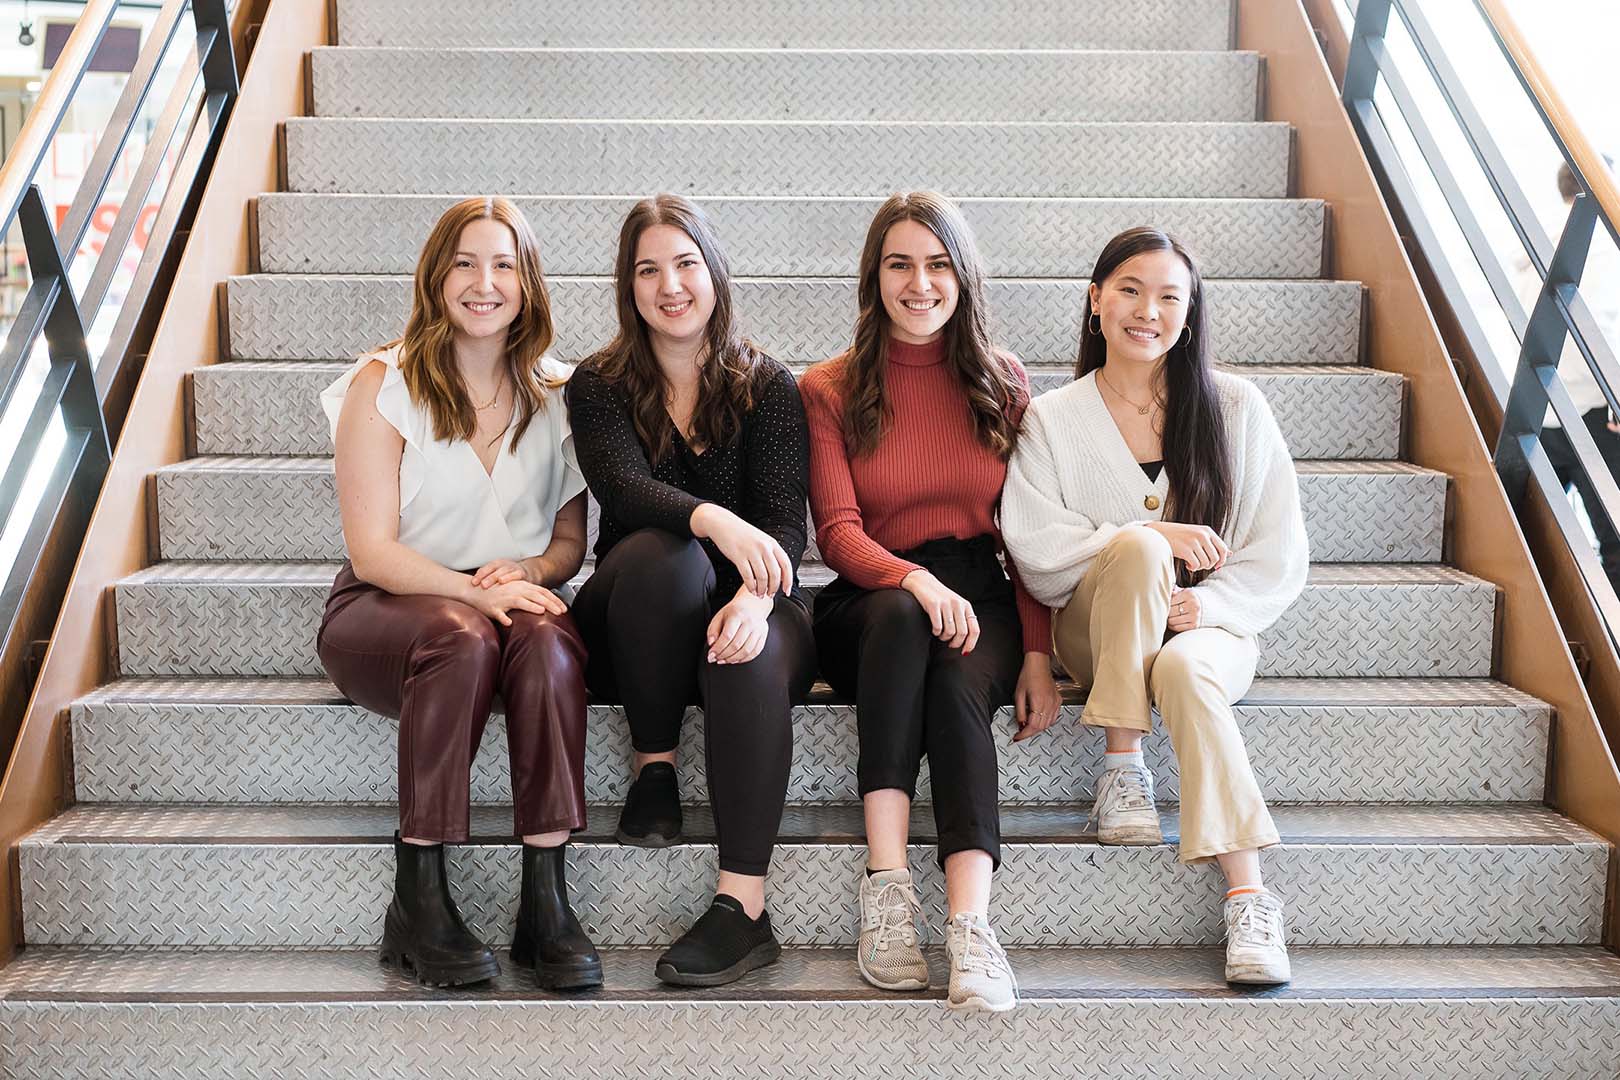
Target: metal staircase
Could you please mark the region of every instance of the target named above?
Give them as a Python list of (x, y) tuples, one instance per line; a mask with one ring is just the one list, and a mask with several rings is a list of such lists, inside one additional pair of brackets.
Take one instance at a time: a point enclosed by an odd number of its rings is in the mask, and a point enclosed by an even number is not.
[[(119, 678), (77, 703), (70, 719), (77, 804), (25, 840), (19, 851), (28, 950), (0, 974), (0, 1074), (23, 1076), (922, 1075), (1613, 1076), (1620, 1053), (1620, 958), (1600, 949), (1611, 846), (1542, 804), (1554, 718), (1546, 705), (1492, 679), (1497, 587), (1445, 565), (1447, 476), (1401, 461), (1404, 380), (1362, 365), (1363, 288), (1322, 278), (1332, 207), (1290, 197), (1291, 128), (1257, 121), (1266, 75), (1257, 55), (1233, 52), (1228, 0), (986, 4), (675, 0), (627, 20), (600, 6), (481, 0), (453, 17), (429, 0), (336, 0), (340, 45), (313, 53), (314, 116), (286, 124), (286, 190), (258, 203), (259, 272), (228, 282), (230, 360), (193, 375), (195, 458), (157, 472), (152, 487), (161, 560), (116, 587)], [(1268, 882), (1288, 901), (1296, 980), (1288, 990), (1245, 995), (1221, 983), (1219, 872), (1178, 864), (1173, 848), (1103, 848), (1082, 831), (1103, 740), (1078, 724), (1078, 691), (1051, 732), (1015, 747), (1000, 725), (1005, 854), (991, 918), (1011, 952), (1026, 1003), (1004, 1018), (947, 1016), (934, 994), (883, 995), (855, 975), (855, 880), (863, 856), (853, 709), (821, 689), (796, 715), (793, 781), (768, 897), (787, 959), (729, 988), (680, 992), (654, 983), (651, 959), (706, 903), (715, 864), (707, 810), (689, 809), (688, 843), (664, 852), (621, 847), (611, 840), (630, 744), (619, 709), (593, 705), (586, 762), (591, 824), (571, 850), (576, 905), (608, 964), (603, 991), (559, 999), (511, 971), (491, 987), (451, 993), (420, 987), (375, 962), (391, 877), (395, 725), (340, 699), (315, 659), (314, 629), (342, 547), (320, 389), (356, 354), (399, 332), (419, 242), (452, 195), (515, 194), (540, 235), (562, 355), (574, 358), (612, 333), (609, 269), (619, 219), (633, 196), (669, 188), (703, 198), (733, 259), (739, 313), (749, 334), (797, 369), (848, 344), (859, 241), (882, 195), (912, 185), (959, 195), (988, 259), (997, 333), (1045, 390), (1070, 377), (1083, 276), (1106, 237), (1131, 223), (1164, 223), (1204, 255), (1220, 362), (1258, 382), (1296, 454), (1314, 559), (1307, 592), (1263, 638), (1261, 676), (1237, 713), (1285, 843), (1266, 854)], [(488, 940), (507, 943), (517, 900), (503, 726), (497, 717), (474, 764), (474, 842), (452, 854), (463, 912)], [(943, 885), (929, 848), (913, 851), (930, 942), (943, 924)], [(696, 710), (681, 752), (683, 796), (706, 799)], [(1175, 762), (1161, 730), (1146, 745), (1162, 798), (1177, 798)], [(925, 806), (912, 835), (932, 841)]]

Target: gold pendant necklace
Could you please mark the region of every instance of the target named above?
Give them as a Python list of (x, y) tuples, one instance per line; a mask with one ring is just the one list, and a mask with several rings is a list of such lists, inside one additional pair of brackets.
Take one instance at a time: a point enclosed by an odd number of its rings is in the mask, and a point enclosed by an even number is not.
[(1137, 410), (1139, 414), (1144, 416), (1148, 415), (1154, 402), (1151, 402), (1147, 405), (1141, 405), (1129, 398), (1117, 389), (1107, 377), (1103, 368), (1099, 368), (1099, 374), (1112, 392), (1117, 396)]

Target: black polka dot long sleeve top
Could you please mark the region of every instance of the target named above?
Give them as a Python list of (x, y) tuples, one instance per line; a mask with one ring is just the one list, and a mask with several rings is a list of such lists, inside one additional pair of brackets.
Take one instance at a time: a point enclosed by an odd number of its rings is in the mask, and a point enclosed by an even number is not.
[[(745, 415), (740, 435), (728, 445), (715, 445), (695, 454), (670, 420), (672, 449), (654, 466), (635, 431), (628, 399), (620, 389), (586, 366), (577, 368), (566, 386), (565, 397), (580, 468), (601, 509), (595, 555), (599, 562), (622, 538), (639, 529), (652, 527), (690, 538), (690, 514), (705, 501), (719, 504), (773, 537), (784, 548), (796, 571), (807, 543), (808, 435), (804, 409), (794, 377), (785, 366), (767, 356), (759, 361), (767, 366), (753, 409)], [(701, 542), (711, 559), (722, 596), (741, 588), (741, 576), (729, 560), (707, 540)]]

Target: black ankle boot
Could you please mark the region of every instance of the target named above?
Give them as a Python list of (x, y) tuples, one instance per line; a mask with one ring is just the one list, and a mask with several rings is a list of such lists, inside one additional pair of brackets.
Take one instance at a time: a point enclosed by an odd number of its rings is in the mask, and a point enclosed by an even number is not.
[(601, 961), (594, 946), (582, 928), (568, 902), (565, 872), (565, 847), (541, 848), (525, 844), (522, 848), (522, 880), (520, 906), (511, 952), (514, 965), (533, 968), (538, 986), (547, 989), (578, 989), (602, 986), (603, 979)]
[(419, 982), (440, 986), (456, 986), (493, 979), (500, 973), (495, 953), (469, 930), (458, 913), (447, 883), (443, 844), (419, 845), (404, 843), (396, 832), (394, 840), (396, 874), (393, 898), (387, 912), (381, 954), (382, 962), (414, 973)]
[(667, 762), (655, 761), (643, 767), (629, 788), (615, 837), (623, 844), (655, 848), (669, 847), (679, 841), (682, 828), (682, 812), (679, 800), (677, 775), (674, 766)]

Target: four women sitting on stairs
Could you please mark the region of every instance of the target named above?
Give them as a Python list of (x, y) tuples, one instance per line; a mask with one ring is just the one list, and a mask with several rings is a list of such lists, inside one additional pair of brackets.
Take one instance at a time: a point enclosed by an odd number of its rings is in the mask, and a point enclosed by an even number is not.
[[(496, 956), (462, 922), (448, 888), (442, 843), (468, 840), (468, 772), (496, 691), (504, 703), (523, 876), (512, 958), (548, 989), (599, 986), (602, 965), (567, 901), (563, 844), (587, 822), (583, 785), (586, 692), (622, 704), (633, 750), (632, 777), (615, 833), (621, 843), (655, 848), (677, 843), (684, 829), (675, 758), (687, 706), (700, 703), (720, 878), (710, 907), (656, 963), (662, 981), (718, 986), (779, 957), (763, 890), (790, 780), (793, 705), (804, 700), (818, 669), (856, 709), (868, 855), (859, 883), (859, 973), (885, 990), (926, 988), (906, 839), (921, 758), (927, 756), (946, 894), (950, 1006), (1001, 1011), (1016, 1004), (1016, 980), (988, 919), (992, 872), (1000, 861), (996, 710), (1012, 703), (1020, 742), (1048, 728), (1061, 711), (1049, 653), (1090, 690), (1082, 720), (1105, 728), (1108, 752), (1093, 807), (1102, 844), (1163, 842), (1141, 741), (1158, 706), (1181, 764), (1181, 859), (1218, 860), (1227, 878), (1228, 980), (1271, 984), (1289, 979), (1280, 902), (1262, 886), (1258, 848), (1278, 842), (1231, 711), (1256, 672), (1256, 637), (1301, 591), (1308, 559), (1292, 462), (1265, 401), (1249, 382), (1211, 369), (1202, 283), (1191, 255), (1157, 229), (1121, 233), (1102, 252), (1086, 302), (1076, 382), (1033, 401), (1022, 366), (992, 344), (980, 256), (961, 212), (937, 193), (894, 195), (873, 219), (859, 265), (859, 312), (850, 350), (795, 379), (735, 329), (726, 256), (698, 207), (671, 194), (638, 202), (622, 226), (614, 275), (619, 334), (574, 371), (546, 356), (552, 325), (533, 232), (505, 199), (468, 199), (444, 214), (423, 248), (406, 336), (360, 362), (322, 394), (333, 424), (345, 540), (351, 560), (333, 584), (318, 652), (342, 693), (399, 721), (400, 834), (382, 955), (430, 983), (463, 984), (495, 976)], [(798, 580), (808, 494), (823, 561), (840, 576), (816, 597), (814, 625)], [(601, 508), (595, 569), (574, 599), (567, 584), (584, 562), (587, 481)]]

